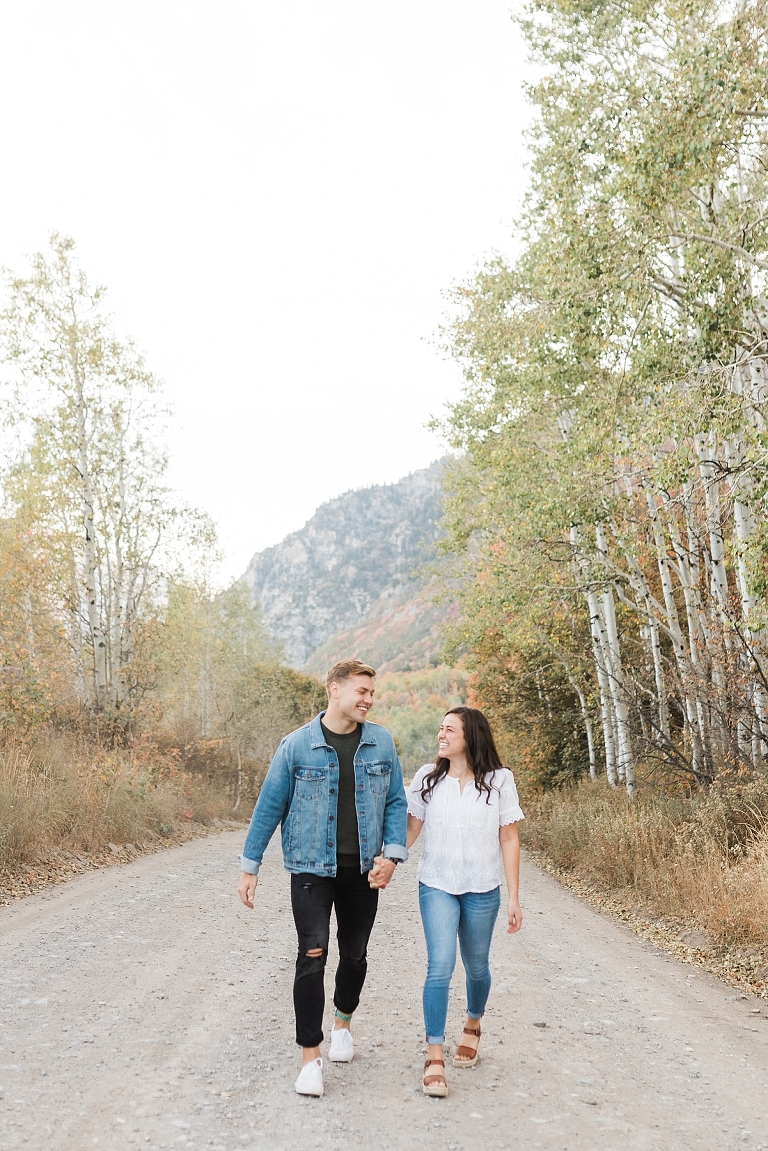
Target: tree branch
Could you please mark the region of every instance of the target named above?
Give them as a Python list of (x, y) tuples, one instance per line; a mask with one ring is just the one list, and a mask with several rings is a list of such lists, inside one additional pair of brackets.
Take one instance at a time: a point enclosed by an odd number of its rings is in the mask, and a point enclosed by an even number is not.
[(676, 233), (676, 236), (682, 239), (707, 243), (738, 255), (754, 266), (766, 271), (768, 271), (768, 262), (760, 259), (754, 256), (739, 245), (732, 244), (715, 238), (696, 233)]

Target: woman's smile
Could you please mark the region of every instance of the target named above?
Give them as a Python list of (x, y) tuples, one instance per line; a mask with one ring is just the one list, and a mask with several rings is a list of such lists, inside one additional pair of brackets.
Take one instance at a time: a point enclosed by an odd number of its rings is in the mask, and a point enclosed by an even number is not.
[(466, 750), (466, 744), (461, 719), (450, 712), (445, 718), (439, 730), (438, 737), (438, 749), (441, 756), (449, 759), (462, 756)]

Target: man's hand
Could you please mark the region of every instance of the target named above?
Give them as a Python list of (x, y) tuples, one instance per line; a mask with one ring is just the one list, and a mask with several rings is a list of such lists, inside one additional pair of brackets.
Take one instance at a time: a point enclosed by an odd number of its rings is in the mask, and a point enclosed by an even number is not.
[(255, 892), (258, 881), (258, 875), (242, 872), (238, 887), (238, 894), (243, 904), (247, 907), (252, 909), (254, 905)]
[(374, 861), (374, 865), (369, 874), (369, 883), (372, 888), (381, 890), (385, 889), (392, 878), (396, 867), (395, 863), (382, 856), (377, 856)]
[(518, 900), (510, 898), (508, 905), (508, 925), (507, 932), (511, 934), (517, 932), (522, 925), (522, 911)]

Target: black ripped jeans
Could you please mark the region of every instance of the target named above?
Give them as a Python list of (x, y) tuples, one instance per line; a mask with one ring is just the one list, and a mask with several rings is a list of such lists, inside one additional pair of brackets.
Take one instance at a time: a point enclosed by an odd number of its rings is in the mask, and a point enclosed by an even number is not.
[[(291, 902), (298, 938), (298, 949), (294, 985), (294, 1002), (296, 1021), (296, 1042), (303, 1047), (318, 1047), (323, 1039), (322, 1022), (325, 1003), (324, 976), (329, 942), (331, 909), (335, 906), (339, 960), (335, 981), (334, 1004), (341, 1013), (350, 1015), (356, 1010), (367, 972), (367, 946), (377, 913), (378, 891), (370, 887), (367, 874), (354, 867), (338, 867), (336, 877), (305, 874), (291, 874)], [(308, 951), (323, 949), (320, 956), (307, 956)]]

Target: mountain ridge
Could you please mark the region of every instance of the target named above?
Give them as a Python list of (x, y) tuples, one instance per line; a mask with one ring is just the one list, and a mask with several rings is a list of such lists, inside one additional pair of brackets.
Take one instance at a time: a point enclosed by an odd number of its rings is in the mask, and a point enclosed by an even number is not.
[(321, 505), (302, 528), (286, 536), (282, 542), (255, 554), (243, 576), (260, 606), (271, 638), (283, 645), (289, 663), (318, 675), (342, 653), (350, 658), (365, 658), (360, 653), (369, 650), (378, 663), (392, 670), (411, 669), (436, 661), (440, 646), (438, 631), (441, 615), (426, 591), (425, 567), (435, 561), (442, 504), (443, 459), (414, 472), (394, 483), (351, 490)]

